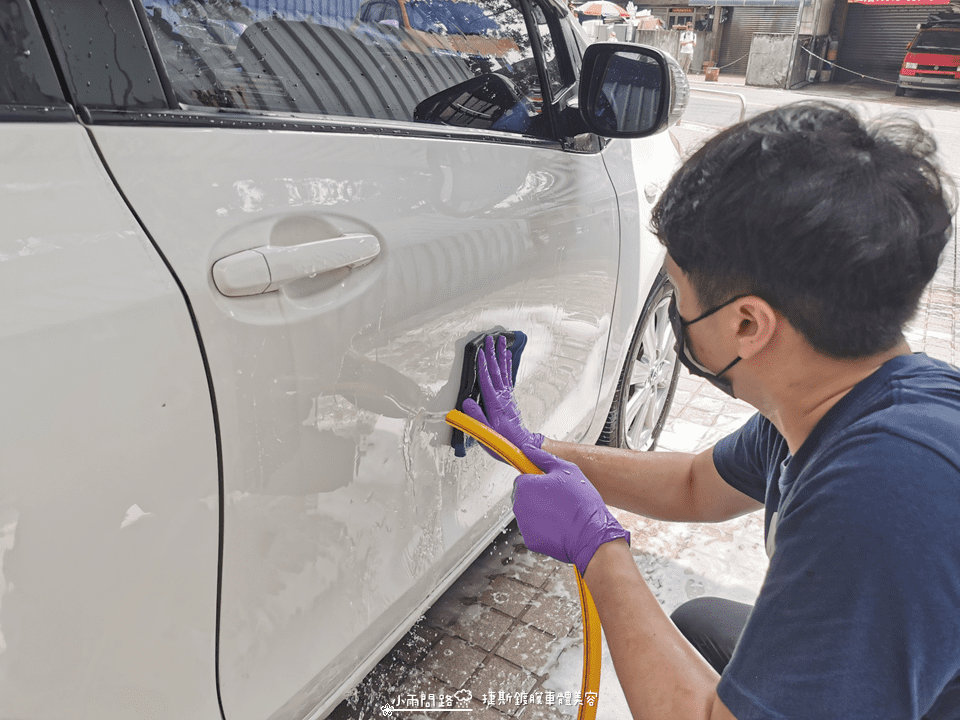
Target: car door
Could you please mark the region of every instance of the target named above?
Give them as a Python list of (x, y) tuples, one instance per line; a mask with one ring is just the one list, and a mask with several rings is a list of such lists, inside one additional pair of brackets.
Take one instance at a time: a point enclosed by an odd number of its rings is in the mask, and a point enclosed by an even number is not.
[[(595, 413), (614, 300), (619, 252), (618, 204), (599, 153), (573, 151), (560, 141), (550, 107), (552, 87), (541, 82), (543, 47), (530, 34), (532, 11), (515, 0), (439, 1), (448, 20), (427, 30), (358, 23), (355, 9), (337, 16), (326, 3), (210, 2), (144, 0), (136, 5), (115, 0), (82, 10), (64, 1), (48, 17), (92, 138), (122, 193), (181, 284), (195, 316), (210, 370), (221, 454), (222, 559), (218, 649), (220, 695), (226, 718), (300, 717), (333, 704), (509, 520), (513, 473), (476, 450), (456, 459), (443, 416), (455, 403), (466, 341), (496, 328), (525, 331), (529, 338), (518, 378), (518, 399), (530, 425), (556, 438), (581, 439)], [(117, 33), (119, 48), (103, 69), (69, 41), (82, 11), (84, 26)], [(157, 65), (131, 73), (138, 37)]]
[(0, 3), (0, 336), (0, 662), (0, 717), (28, 719), (217, 718), (215, 661), (218, 538), (216, 438), (206, 376), (193, 324), (177, 284), (124, 202), (62, 90), (32, 4), (28, 0)]

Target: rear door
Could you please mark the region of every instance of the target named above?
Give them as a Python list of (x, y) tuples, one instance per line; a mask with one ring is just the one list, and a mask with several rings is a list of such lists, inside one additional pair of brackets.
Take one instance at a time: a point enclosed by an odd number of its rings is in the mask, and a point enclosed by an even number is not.
[(215, 664), (218, 539), (216, 436), (206, 377), (194, 327), (179, 288), (113, 184), (87, 134), (65, 98), (30, 1), (0, 2), (0, 219), (0, 389), (0, 718), (102, 720), (136, 717), (205, 720), (218, 717)]
[[(326, 3), (210, 2), (144, 0), (138, 7), (115, 0), (103, 25), (151, 46), (159, 69), (130, 73), (131, 59), (116, 55), (117, 72), (90, 66), (67, 80), (82, 98), (88, 81), (105, 83), (103, 96), (82, 110), (100, 152), (129, 203), (179, 279), (196, 316), (212, 373), (222, 457), (222, 568), (218, 673), (226, 718), (298, 717), (335, 701), (356, 673), (383, 652), (508, 519), (512, 473), (477, 451), (456, 460), (442, 416), (455, 404), (464, 343), (479, 332), (501, 328), (525, 331), (530, 339), (520, 372), (518, 398), (530, 425), (557, 438), (579, 439), (594, 415), (615, 292), (619, 248), (616, 198), (599, 154), (569, 152), (557, 139), (534, 51), (524, 10), (516, 1), (407, 3), (431, 22), (420, 27), (356, 21), (360, 7)], [(53, 20), (61, 47), (78, 44), (69, 27), (73, 4), (63, 3)], [(142, 90), (160, 99), (124, 109), (124, 102)], [(485, 89), (470, 85), (471, 78), (501, 77)], [(82, 48), (74, 52), (74, 67), (85, 67)], [(141, 24), (123, 24), (134, 9)]]

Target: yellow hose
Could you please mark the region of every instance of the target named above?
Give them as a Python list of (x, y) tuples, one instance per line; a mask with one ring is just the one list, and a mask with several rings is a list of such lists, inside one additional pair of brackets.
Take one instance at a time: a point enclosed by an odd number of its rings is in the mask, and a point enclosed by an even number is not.
[[(585, 583), (578, 569), (574, 567), (580, 599), (584, 645), (582, 682), (581, 687), (581, 703), (578, 714), (578, 720), (594, 720), (597, 712), (601, 664), (601, 626), (596, 607)], [(473, 437), (523, 474), (544, 474), (521, 451), (508, 440), (490, 428), (458, 410), (451, 410), (446, 416), (446, 422), (464, 433)]]

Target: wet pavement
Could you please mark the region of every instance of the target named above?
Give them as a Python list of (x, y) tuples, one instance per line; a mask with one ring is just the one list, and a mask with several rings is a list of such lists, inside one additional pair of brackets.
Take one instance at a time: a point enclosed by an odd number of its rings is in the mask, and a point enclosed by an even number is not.
[[(514, 524), (496, 540), (330, 716), (331, 720), (364, 720), (395, 715), (413, 720), (469, 718), (473, 720), (560, 720), (577, 716), (581, 682), (582, 646), (579, 604), (573, 569), (527, 550)], [(630, 531), (633, 558), (667, 614), (688, 599), (708, 594), (751, 603), (759, 591), (768, 562), (763, 548), (762, 511), (719, 524), (663, 523), (616, 510), (619, 521)], [(753, 407), (724, 395), (710, 385), (682, 371), (669, 419), (660, 438), (658, 451), (698, 452), (739, 427), (754, 412)], [(947, 246), (940, 267), (906, 333), (911, 348), (960, 366), (960, 284), (956, 241)], [(605, 646), (597, 720), (628, 720), (630, 715)], [(692, 147), (714, 130), (681, 125), (673, 130), (685, 148)]]

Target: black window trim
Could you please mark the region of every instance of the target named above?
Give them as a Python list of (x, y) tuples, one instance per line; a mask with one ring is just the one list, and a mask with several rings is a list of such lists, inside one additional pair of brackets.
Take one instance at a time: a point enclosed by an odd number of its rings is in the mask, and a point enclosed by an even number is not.
[(0, 122), (8, 123), (19, 122), (74, 122), (78, 119), (72, 107), (68, 105), (54, 105), (44, 106), (20, 104), (0, 104)]
[[(553, 134), (565, 151), (580, 154), (597, 154), (606, 146), (608, 139), (590, 133), (569, 137), (563, 136), (561, 114), (572, 102), (578, 100), (579, 77), (572, 58), (573, 53), (580, 54), (579, 46), (570, 47), (561, 26), (565, 22), (572, 22), (569, 18), (565, 19), (556, 5), (548, 0), (519, 0), (523, 8), (528, 27), (541, 80), (541, 87), (548, 92), (544, 92), (545, 102), (549, 91), (550, 101), (545, 103), (544, 111), (549, 113)], [(544, 14), (561, 70), (561, 79), (568, 83), (556, 97), (552, 97), (552, 90), (546, 80), (547, 65), (545, 61), (541, 38), (532, 9), (532, 5), (537, 5)], [(570, 32), (577, 32), (572, 27)]]
[[(555, 97), (551, 97), (551, 104), (555, 104), (567, 97), (571, 89), (577, 85), (579, 80), (575, 71), (571, 56), (572, 49), (567, 46), (567, 41), (561, 26), (564, 21), (555, 5), (551, 3), (538, 0), (521, 0), (540, 8), (550, 32), (552, 41), (558, 62), (560, 66), (561, 79), (564, 83), (564, 89)], [(537, 32), (531, 31), (531, 36), (534, 40), (537, 50), (541, 55), (538, 60), (542, 65), (545, 72), (546, 62), (543, 53), (540, 34), (537, 28), (535, 18), (531, 15), (531, 22)]]
[(134, 111), (80, 108), (80, 117), (87, 125), (149, 125), (170, 127), (283, 130), (325, 133), (341, 133), (456, 140), (561, 149), (559, 140), (541, 138), (502, 131), (462, 129), (448, 126), (362, 118), (343, 118), (336, 116), (321, 116), (305, 114), (272, 114), (268, 111), (256, 111), (248, 113), (221, 111), (204, 112), (191, 109), (182, 110)]
[(18, 102), (0, 103), (0, 122), (75, 122), (77, 115), (67, 99), (66, 89), (59, 64), (55, 58), (45, 25), (39, 17), (33, 2), (27, 1), (23, 6), (29, 14), (29, 19), (35, 25), (39, 35), (37, 39), (56, 77), (61, 97), (52, 98), (52, 102), (41, 104)]
[[(64, 47), (64, 39), (56, 29), (57, 23), (55, 18), (65, 6), (76, 9), (75, 0), (31, 0), (46, 43), (67, 101), (81, 118), (93, 107), (115, 108), (110, 105), (87, 106), (83, 99), (83, 81), (89, 87), (92, 80), (101, 80), (105, 77), (112, 82), (122, 76), (124, 83), (134, 83), (145, 96), (144, 103), (137, 107), (138, 111), (156, 111), (162, 109), (161, 103), (168, 102), (162, 91), (156, 92), (146, 89), (154, 78), (138, 73), (130, 73), (113, 63), (102, 69), (73, 62), (70, 56), (75, 53), (70, 46)], [(100, 0), (102, 15), (112, 15), (105, 23), (113, 32), (111, 48), (116, 47), (118, 37), (125, 33), (134, 39), (143, 27), (135, 9), (139, 3), (135, 0)], [(134, 51), (141, 63), (140, 71), (155, 68), (155, 63), (147, 47), (136, 47)], [(91, 42), (107, 39), (100, 26), (95, 24), (90, 28)]]

